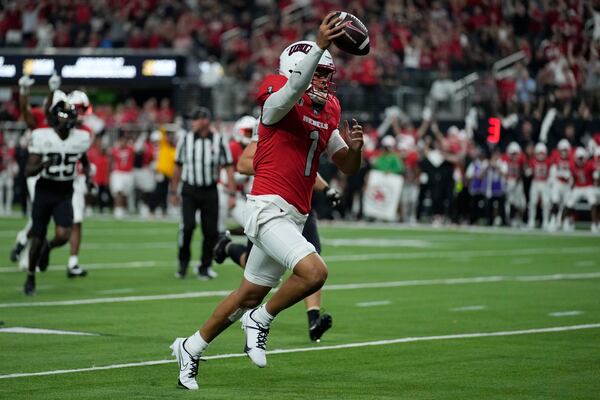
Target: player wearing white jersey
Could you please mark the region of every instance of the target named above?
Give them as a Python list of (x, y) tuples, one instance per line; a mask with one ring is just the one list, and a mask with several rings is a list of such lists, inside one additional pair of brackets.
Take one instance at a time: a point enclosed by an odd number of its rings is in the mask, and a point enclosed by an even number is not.
[[(33, 131), (26, 168), (26, 176), (40, 176), (36, 184), (32, 213), (31, 244), (27, 277), (24, 286), (24, 294), (29, 295), (35, 294), (35, 272), (37, 266), (43, 272), (48, 268), (49, 254), (52, 249), (64, 245), (69, 239), (73, 222), (73, 209), (72, 204), (73, 184), (76, 174), (76, 163), (80, 160), (85, 174), (89, 179), (89, 162), (85, 153), (91, 144), (91, 139), (88, 132), (74, 127), (77, 120), (77, 114), (75, 108), (67, 102), (66, 97), (54, 96), (53, 101), (49, 108), (48, 115), (49, 128), (41, 128)], [(45, 239), (51, 216), (55, 223), (55, 237), (49, 241)]]

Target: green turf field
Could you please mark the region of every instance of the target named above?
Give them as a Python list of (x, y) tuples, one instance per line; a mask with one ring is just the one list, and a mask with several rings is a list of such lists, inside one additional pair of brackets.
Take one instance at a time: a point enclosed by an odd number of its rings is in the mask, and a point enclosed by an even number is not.
[[(191, 277), (183, 281), (174, 279), (177, 224), (173, 222), (143, 222), (94, 219), (85, 222), (81, 264), (91, 272), (86, 279), (68, 280), (65, 273), (66, 248), (51, 253), (51, 269), (38, 276), (38, 294), (28, 299), (22, 293), (24, 274), (7, 260), (16, 232), (25, 222), (21, 219), (0, 219), (0, 317), (4, 328), (25, 327), (91, 333), (96, 336), (25, 334), (0, 332), (0, 399), (382, 399), (600, 399), (600, 238), (587, 235), (550, 235), (503, 231), (469, 231), (320, 225), (325, 257), (331, 272), (323, 295), (324, 307), (333, 314), (334, 326), (318, 345), (308, 341), (306, 316), (301, 304), (281, 314), (272, 327), (268, 348), (288, 350), (270, 355), (268, 368), (258, 369), (242, 354), (244, 334), (237, 323), (210, 346), (200, 367), (198, 393), (176, 389), (178, 369), (168, 348), (175, 337), (193, 333), (227, 291), (236, 287), (243, 274), (230, 262), (215, 268), (220, 278), (206, 283)], [(194, 256), (198, 255), (199, 241), (196, 235)]]

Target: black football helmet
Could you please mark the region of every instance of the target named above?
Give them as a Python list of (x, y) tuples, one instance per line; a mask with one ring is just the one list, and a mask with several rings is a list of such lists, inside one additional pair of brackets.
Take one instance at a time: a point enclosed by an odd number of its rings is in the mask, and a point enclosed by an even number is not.
[(55, 91), (59, 93), (54, 93), (52, 104), (48, 111), (48, 122), (51, 127), (61, 130), (68, 130), (74, 127), (77, 122), (77, 112), (75, 107), (69, 103), (65, 94), (59, 91)]

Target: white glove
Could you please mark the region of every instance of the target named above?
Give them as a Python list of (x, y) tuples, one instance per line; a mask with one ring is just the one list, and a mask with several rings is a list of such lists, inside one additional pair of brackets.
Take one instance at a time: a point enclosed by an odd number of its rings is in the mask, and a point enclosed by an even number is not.
[(402, 114), (402, 112), (399, 107), (395, 106), (390, 106), (392, 107), (387, 107), (384, 111), (385, 117), (388, 118), (392, 119), (395, 118), (400, 118), (400, 117)]
[(433, 112), (431, 108), (432, 107), (427, 106), (423, 109), (422, 114), (422, 119), (427, 121), (431, 121)]
[(19, 80), (18, 82), (19, 86), (19, 91), (21, 95), (27, 95), (29, 92), (30, 88), (35, 82), (35, 80), (28, 75), (23, 75)]
[(61, 77), (54, 71), (52, 76), (49, 79), (48, 84), (50, 91), (54, 91), (59, 89), (61, 84)]

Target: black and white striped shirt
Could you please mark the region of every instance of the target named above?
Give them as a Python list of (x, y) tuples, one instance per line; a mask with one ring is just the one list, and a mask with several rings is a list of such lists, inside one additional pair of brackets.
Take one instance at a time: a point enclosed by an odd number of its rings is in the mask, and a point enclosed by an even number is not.
[(232, 165), (233, 161), (229, 146), (221, 134), (212, 132), (206, 137), (199, 136), (190, 131), (180, 137), (176, 150), (176, 163), (182, 167), (181, 180), (187, 184), (202, 187), (212, 186), (216, 184), (218, 179), (219, 168), (222, 166)]

